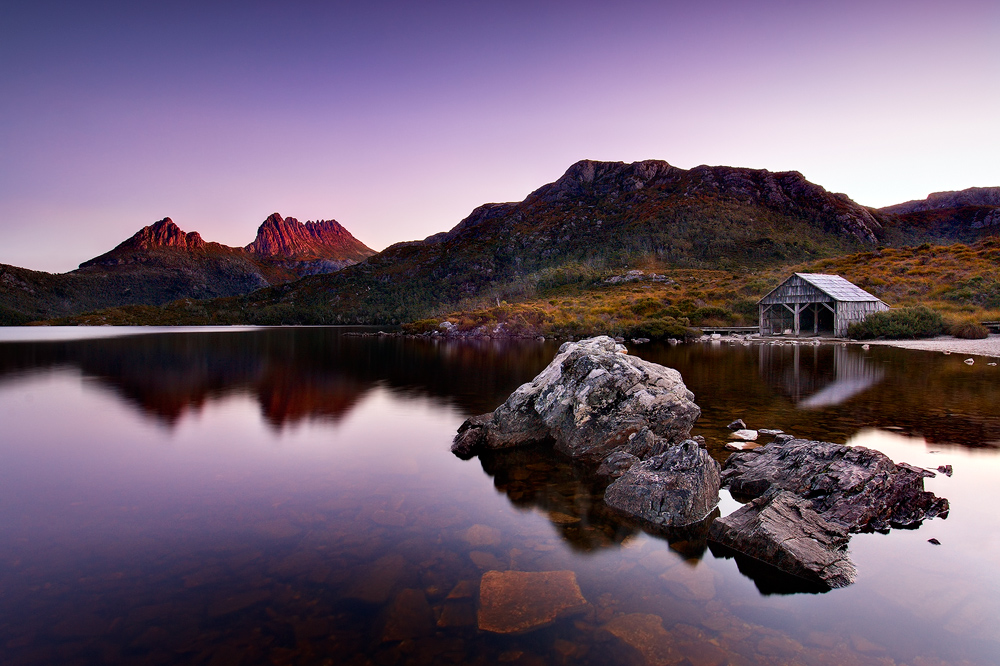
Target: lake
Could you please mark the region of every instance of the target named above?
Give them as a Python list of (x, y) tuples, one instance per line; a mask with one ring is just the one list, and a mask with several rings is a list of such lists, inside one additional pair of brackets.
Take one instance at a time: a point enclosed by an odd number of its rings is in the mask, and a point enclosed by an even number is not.
[[(962, 356), (856, 346), (708, 343), (630, 346), (631, 353), (678, 369), (704, 412), (693, 433), (705, 436), (710, 453), (722, 463), (728, 423), (739, 416), (752, 428), (777, 428), (801, 437), (869, 446), (901, 462), (932, 468), (952, 464), (955, 475), (926, 479), (926, 488), (951, 500), (951, 514), (913, 529), (853, 536), (849, 550), (859, 572), (854, 586), (824, 593), (806, 592), (778, 577), (714, 553), (700, 536), (652, 535), (612, 514), (601, 502), (605, 486), (588, 471), (544, 450), (512, 451), (461, 461), (448, 451), (456, 429), (467, 416), (490, 411), (549, 362), (559, 346), (556, 342), (446, 341), (350, 336), (344, 328), (277, 328), (269, 329), (4, 329), (0, 344), (0, 664), (640, 664), (644, 663), (892, 665), (995, 664), (1000, 660), (1000, 518), (993, 501), (1000, 478), (1000, 370), (982, 358), (967, 366)], [(491, 571), (572, 572), (588, 605), (581, 612), (526, 634), (480, 632), (476, 616), (481, 578)], [(740, 506), (723, 490), (722, 514)]]

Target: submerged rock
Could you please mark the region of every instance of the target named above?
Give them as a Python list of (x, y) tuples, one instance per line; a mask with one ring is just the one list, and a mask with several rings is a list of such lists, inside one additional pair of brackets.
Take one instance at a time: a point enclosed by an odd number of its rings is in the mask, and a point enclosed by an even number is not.
[(573, 343), (564, 343), (551, 363), (532, 381), (521, 386), (489, 418), (485, 415), (466, 421), (460, 429), (451, 450), (464, 458), (482, 448), (497, 449), (551, 440), (556, 450), (575, 459), (602, 460), (614, 451), (628, 448), (631, 436), (647, 428), (656, 439), (645, 437), (641, 441), (660, 450), (689, 439), (691, 427), (700, 415), (700, 411), (676, 370), (627, 355), (626, 348), (605, 335)]
[(611, 507), (654, 524), (667, 527), (688, 525), (703, 520), (719, 502), (720, 468), (717, 462), (693, 440), (688, 440), (646, 460), (633, 465), (606, 489), (604, 502)]
[(735, 551), (770, 564), (787, 573), (834, 588), (845, 587), (854, 581), (857, 571), (845, 552), (850, 535), (844, 526), (828, 521), (810, 508), (807, 501), (790, 492), (772, 488), (734, 513), (714, 521), (710, 529), (710, 539)]
[(581, 593), (574, 571), (561, 571), (532, 572), (518, 571), (488, 571), (483, 575), (480, 586), (480, 607), (478, 615), (479, 629), (496, 633), (507, 634), (525, 633), (548, 625), (563, 617), (586, 611), (590, 606)]

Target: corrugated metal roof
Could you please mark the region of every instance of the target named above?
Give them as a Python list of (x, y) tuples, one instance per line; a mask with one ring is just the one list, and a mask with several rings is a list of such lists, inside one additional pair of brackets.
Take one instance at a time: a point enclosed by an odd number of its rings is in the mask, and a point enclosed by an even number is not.
[(794, 274), (838, 301), (881, 301), (878, 298), (862, 289), (838, 275), (801, 273)]

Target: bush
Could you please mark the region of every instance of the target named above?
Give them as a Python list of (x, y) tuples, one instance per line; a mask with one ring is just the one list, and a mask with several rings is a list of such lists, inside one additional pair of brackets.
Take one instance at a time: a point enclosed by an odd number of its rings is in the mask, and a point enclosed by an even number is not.
[(683, 339), (693, 339), (701, 336), (701, 331), (686, 326), (682, 323), (672, 319), (662, 319), (656, 318), (643, 321), (627, 327), (625, 331), (625, 337), (632, 338), (646, 337), (656, 341), (670, 338)]
[(987, 338), (989, 334), (989, 330), (980, 323), (974, 320), (967, 320), (953, 325), (949, 329), (949, 333), (956, 338), (971, 339), (983, 339)]
[(892, 339), (908, 339), (938, 336), (944, 331), (944, 323), (941, 314), (924, 306), (919, 306), (873, 313), (862, 322), (851, 324), (848, 329), (848, 336), (857, 339), (887, 338)]

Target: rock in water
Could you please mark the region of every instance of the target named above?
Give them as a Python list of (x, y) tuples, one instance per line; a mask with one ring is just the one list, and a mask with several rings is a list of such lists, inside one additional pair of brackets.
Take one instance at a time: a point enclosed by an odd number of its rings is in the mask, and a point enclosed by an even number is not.
[(488, 571), (482, 577), (480, 587), (480, 607), (478, 615), (479, 629), (501, 634), (524, 633), (549, 625), (560, 618), (587, 610), (589, 605), (580, 590), (573, 571), (526, 572), (522, 571)]
[(923, 490), (923, 479), (934, 473), (902, 463), (897, 465), (880, 452), (865, 448), (779, 436), (767, 446), (731, 455), (723, 467), (722, 481), (736, 496), (753, 497), (753, 501), (734, 513), (713, 523), (709, 538), (717, 543), (805, 579), (832, 587), (843, 587), (853, 582), (855, 571), (845, 552), (850, 533), (919, 525), (924, 519), (938, 516), (947, 517), (948, 501)]
[(486, 420), (465, 422), (452, 449), (464, 458), (482, 447), (495, 449), (551, 440), (555, 449), (573, 458), (599, 461), (615, 451), (626, 448), (632, 435), (648, 428), (652, 435), (664, 441), (654, 443), (659, 451), (688, 439), (691, 427), (700, 415), (700, 411), (676, 370), (627, 355), (626, 349), (606, 335), (560, 346), (559, 354), (533, 381), (521, 386)]
[(772, 488), (731, 515), (714, 520), (710, 529), (710, 538), (726, 547), (769, 564), (792, 575), (833, 588), (844, 587), (854, 582), (857, 571), (845, 552), (850, 536), (844, 526), (828, 521), (810, 508), (807, 501), (790, 492)]
[(668, 527), (689, 525), (705, 518), (719, 502), (720, 468), (718, 463), (693, 440), (688, 440), (651, 458), (633, 465), (606, 489), (604, 502), (613, 508), (657, 525)]
[(844, 525), (851, 532), (886, 530), (890, 527), (914, 527), (927, 518), (947, 515), (949, 507), (947, 499), (937, 497), (923, 489), (923, 479), (934, 473), (905, 464), (897, 464), (880, 452), (863, 447), (850, 447), (834, 443), (795, 439), (777, 440), (764, 447), (732, 454), (723, 466), (722, 481), (736, 496), (757, 497), (773, 486), (794, 493), (807, 501), (809, 507), (827, 519)]

